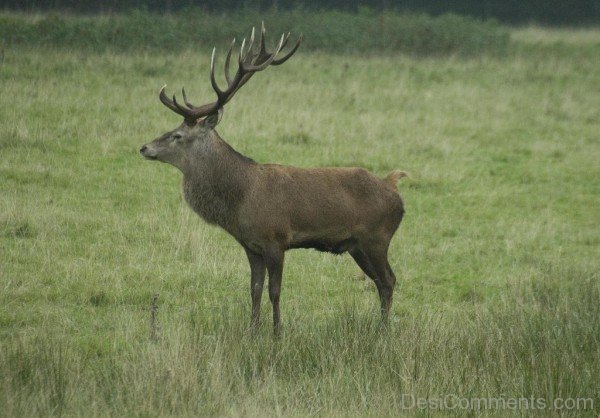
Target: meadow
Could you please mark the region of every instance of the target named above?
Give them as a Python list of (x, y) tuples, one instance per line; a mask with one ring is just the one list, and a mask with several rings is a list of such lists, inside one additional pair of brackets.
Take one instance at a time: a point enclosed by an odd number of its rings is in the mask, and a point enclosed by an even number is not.
[[(0, 408), (2, 416), (266, 416), (362, 416), (455, 414), (473, 416), (475, 407), (452, 399), (488, 398), (521, 399), (520, 408), (491, 408), (477, 412), (489, 416), (526, 415), (597, 416), (600, 406), (600, 237), (598, 208), (600, 204), (600, 30), (511, 29), (512, 42), (505, 54), (423, 56), (396, 53), (362, 54), (301, 50), (288, 63), (256, 75), (228, 106), (217, 131), (238, 151), (259, 161), (302, 166), (362, 166), (380, 175), (399, 168), (411, 174), (398, 184), (408, 212), (390, 248), (390, 262), (398, 277), (390, 327), (381, 330), (375, 286), (360, 278), (352, 258), (302, 250), (287, 252), (282, 291), (283, 336), (273, 338), (268, 298), (263, 298), (263, 324), (256, 334), (250, 333), (249, 267), (243, 250), (226, 233), (203, 223), (184, 203), (180, 189), (181, 175), (174, 167), (142, 160), (138, 147), (180, 123), (179, 117), (160, 104), (157, 90), (167, 82), (171, 93), (183, 86), (195, 103), (214, 99), (207, 73), (212, 45), (173, 50), (100, 50), (7, 43), (2, 50), (0, 70)], [(522, 398), (544, 399), (545, 409), (525, 410)], [(158, 294), (155, 325), (150, 324), (152, 295)], [(576, 408), (553, 401), (583, 398)], [(429, 408), (418, 408), (411, 400), (430, 399)]]

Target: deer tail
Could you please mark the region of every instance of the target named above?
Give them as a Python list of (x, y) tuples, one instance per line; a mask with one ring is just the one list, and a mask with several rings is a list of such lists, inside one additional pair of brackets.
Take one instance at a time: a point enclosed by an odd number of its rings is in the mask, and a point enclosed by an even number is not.
[(404, 177), (408, 177), (408, 173), (404, 171), (398, 170), (392, 170), (383, 180), (390, 185), (395, 188), (399, 179)]

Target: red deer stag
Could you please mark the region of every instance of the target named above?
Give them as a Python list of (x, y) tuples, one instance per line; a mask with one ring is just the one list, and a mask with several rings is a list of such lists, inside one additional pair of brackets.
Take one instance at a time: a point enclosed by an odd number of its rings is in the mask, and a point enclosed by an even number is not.
[(253, 75), (269, 66), (282, 64), (296, 52), (302, 40), (302, 35), (287, 54), (278, 57), (290, 35), (282, 36), (273, 54), (266, 51), (263, 25), (258, 48), (254, 47), (254, 28), (247, 51), (243, 40), (240, 51), (237, 71), (232, 78), (229, 72), (229, 63), (235, 40), (231, 44), (225, 62), (225, 75), (228, 87), (223, 91), (215, 80), (215, 49), (211, 57), (210, 80), (217, 97), (217, 101), (199, 106), (191, 105), (182, 89), (185, 106), (166, 96), (164, 86), (158, 95), (164, 105), (184, 118), (184, 123), (142, 147), (139, 152), (147, 159), (161, 161), (173, 165), (183, 173), (183, 190), (185, 199), (191, 208), (208, 223), (218, 225), (234, 237), (247, 253), (251, 271), (252, 327), (258, 325), (265, 272), (269, 275), (268, 288), (273, 310), (274, 329), (277, 334), (280, 327), (279, 303), (285, 250), (297, 248), (311, 248), (336, 254), (348, 252), (360, 267), (376, 284), (379, 294), (383, 319), (387, 320), (391, 304), (395, 277), (387, 258), (389, 244), (403, 217), (403, 203), (396, 187), (397, 180), (405, 174), (395, 170), (382, 180), (362, 168), (301, 168), (271, 164), (259, 164), (237, 152), (219, 136), (215, 129), (221, 118), (224, 106)]

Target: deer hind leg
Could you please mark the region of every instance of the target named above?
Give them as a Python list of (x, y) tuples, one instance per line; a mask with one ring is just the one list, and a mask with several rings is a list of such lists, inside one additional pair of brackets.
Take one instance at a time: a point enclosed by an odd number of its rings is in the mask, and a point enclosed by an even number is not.
[(371, 247), (364, 249), (353, 249), (350, 253), (353, 258), (366, 275), (370, 277), (374, 282), (378, 290), (381, 305), (382, 321), (387, 322), (389, 315), (389, 311), (391, 307), (394, 287), (395, 283), (395, 276), (388, 262), (386, 249), (382, 249), (377, 247)]
[(392, 287), (394, 287), (396, 282), (396, 277), (389, 263), (389, 261), (386, 261), (386, 267), (388, 278), (391, 283)]
[(284, 261), (284, 252), (279, 250), (276, 251), (266, 252), (263, 256), (266, 263), (266, 267), (269, 275), (269, 296), (273, 309), (273, 315), (274, 331), (277, 336), (280, 332), (281, 328), (280, 321), (280, 316), (279, 301), (280, 297), (282, 276)]
[(251, 277), (250, 292), (252, 300), (252, 311), (251, 326), (253, 329), (257, 328), (260, 322), (260, 309), (264, 280), (266, 272), (266, 265), (262, 255), (256, 253), (247, 248), (245, 248), (250, 265), (251, 271)]
[(375, 283), (379, 280), (377, 274), (376, 276), (375, 270), (372, 266), (366, 254), (362, 250), (358, 249), (352, 249), (349, 253), (355, 261), (365, 275), (372, 279)]

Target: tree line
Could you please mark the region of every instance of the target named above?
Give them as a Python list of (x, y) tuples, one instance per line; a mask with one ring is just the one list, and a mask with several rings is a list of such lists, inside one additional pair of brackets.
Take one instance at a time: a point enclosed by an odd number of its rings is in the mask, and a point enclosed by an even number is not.
[(492, 18), (507, 23), (523, 23), (534, 22), (550, 24), (600, 24), (600, 0), (454, 0), (450, 1), (436, 0), (0, 0), (0, 7), (4, 9), (31, 11), (67, 11), (79, 13), (103, 13), (124, 12), (134, 10), (143, 10), (160, 13), (180, 12), (190, 8), (200, 8), (210, 12), (224, 12), (248, 8), (262, 10), (318, 9), (339, 10), (362, 13), (385, 10), (436, 15), (447, 13), (454, 13), (484, 19)]

